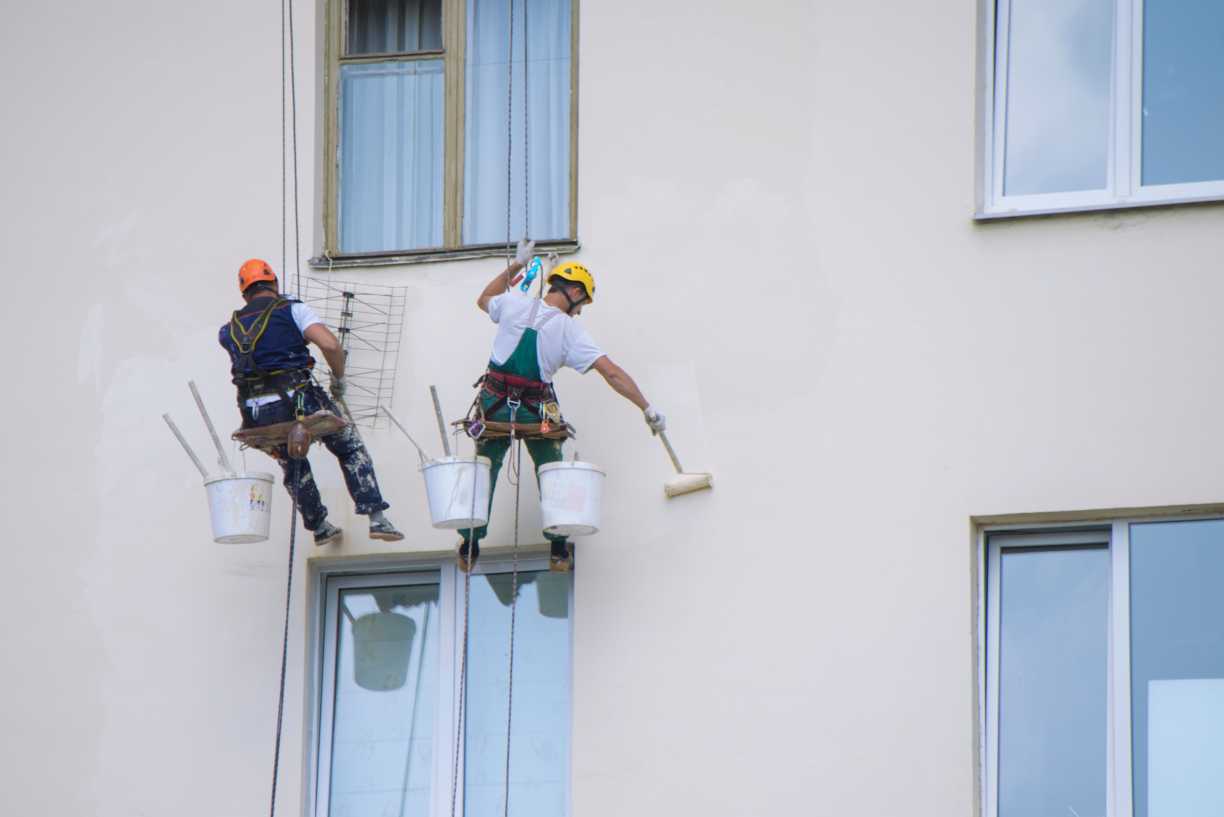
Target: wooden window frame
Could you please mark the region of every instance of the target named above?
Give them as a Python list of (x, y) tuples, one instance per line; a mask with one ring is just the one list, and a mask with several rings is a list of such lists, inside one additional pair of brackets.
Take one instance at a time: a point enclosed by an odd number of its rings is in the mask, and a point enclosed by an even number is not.
[[(348, 0), (325, 0), (324, 75), (323, 79), (324, 145), (323, 155), (322, 246), (320, 255), (309, 262), (315, 267), (370, 266), (505, 255), (505, 244), (464, 244), (462, 238), (464, 201), (467, 14), (468, 0), (442, 0), (442, 49), (407, 53), (382, 53), (345, 56)], [(378, 62), (393, 59), (403, 61), (435, 60), (443, 59), (444, 83), (443, 186), (443, 244), (439, 247), (416, 249), (391, 249), (377, 252), (345, 253), (339, 252), (338, 215), (339, 210), (340, 136), (339, 74), (342, 65)], [(578, 83), (579, 0), (570, 0), (571, 15), (570, 46), (570, 105), (569, 220), (567, 236), (537, 242), (539, 248), (567, 253), (577, 249)]]

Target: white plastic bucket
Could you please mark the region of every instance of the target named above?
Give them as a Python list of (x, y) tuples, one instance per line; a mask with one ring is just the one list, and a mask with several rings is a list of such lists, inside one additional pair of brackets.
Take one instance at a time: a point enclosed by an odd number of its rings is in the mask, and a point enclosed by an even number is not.
[(240, 544), (264, 541), (268, 538), (271, 515), (273, 476), (267, 473), (254, 472), (228, 475), (205, 480), (205, 485), (208, 496), (212, 529), (215, 543)]
[(576, 461), (563, 461), (543, 464), (538, 470), (543, 526), (545, 532), (553, 535), (576, 536), (592, 535), (598, 531), (601, 519), (602, 491), (605, 474), (593, 464)]
[[(490, 493), (490, 475), (491, 461), (486, 457), (460, 457), (450, 456), (427, 462), (420, 467), (425, 479), (430, 514), (433, 527), (439, 529), (459, 529), (477, 527), (487, 524)], [(473, 488), (476, 496), (473, 501)]]

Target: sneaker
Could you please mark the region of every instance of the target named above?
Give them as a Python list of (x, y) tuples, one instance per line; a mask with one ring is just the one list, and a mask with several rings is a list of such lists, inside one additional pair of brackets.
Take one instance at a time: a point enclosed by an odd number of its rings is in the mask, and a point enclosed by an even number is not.
[(405, 536), (399, 531), (395, 527), (387, 518), (382, 517), (376, 520), (371, 518), (369, 528), (369, 537), (373, 539), (387, 541), (401, 541)]
[(479, 543), (470, 547), (467, 541), (462, 541), (459, 546), (456, 559), (456, 563), (459, 570), (464, 573), (469, 573), (474, 568), (479, 555)]
[(324, 520), (319, 527), (314, 530), (314, 542), (315, 546), (323, 546), (341, 541), (343, 534), (342, 529)]
[(555, 542), (551, 545), (549, 560), (549, 571), (554, 572), (563, 573), (572, 571), (573, 567), (573, 544), (567, 541)]

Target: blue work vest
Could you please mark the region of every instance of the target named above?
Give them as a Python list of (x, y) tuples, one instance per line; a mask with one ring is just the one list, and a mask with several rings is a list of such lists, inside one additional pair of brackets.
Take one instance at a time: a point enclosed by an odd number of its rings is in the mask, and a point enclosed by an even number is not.
[(277, 299), (260, 334), (257, 329), (250, 337), (244, 337), (244, 332), (251, 332), (271, 303), (272, 296), (256, 298), (232, 316), (231, 320), (221, 327), (219, 333), (220, 345), (230, 354), (233, 382), (237, 385), (256, 385), (251, 382), (275, 373), (310, 369), (316, 363), (308, 350), (305, 339), (292, 317), (292, 305), (298, 301), (290, 299)]

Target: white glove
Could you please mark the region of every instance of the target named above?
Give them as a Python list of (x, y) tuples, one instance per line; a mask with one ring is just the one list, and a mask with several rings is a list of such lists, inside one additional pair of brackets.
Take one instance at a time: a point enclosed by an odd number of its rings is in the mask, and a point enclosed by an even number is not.
[(515, 261), (525, 268), (530, 263), (534, 255), (535, 242), (526, 238), (522, 238), (518, 243), (515, 257)]
[(337, 376), (333, 374), (331, 377), (329, 387), (330, 394), (337, 399), (343, 399), (346, 393), (346, 382), (343, 376)]
[(649, 406), (643, 411), (645, 420), (652, 433), (656, 435), (666, 429), (666, 417), (651, 406)]

